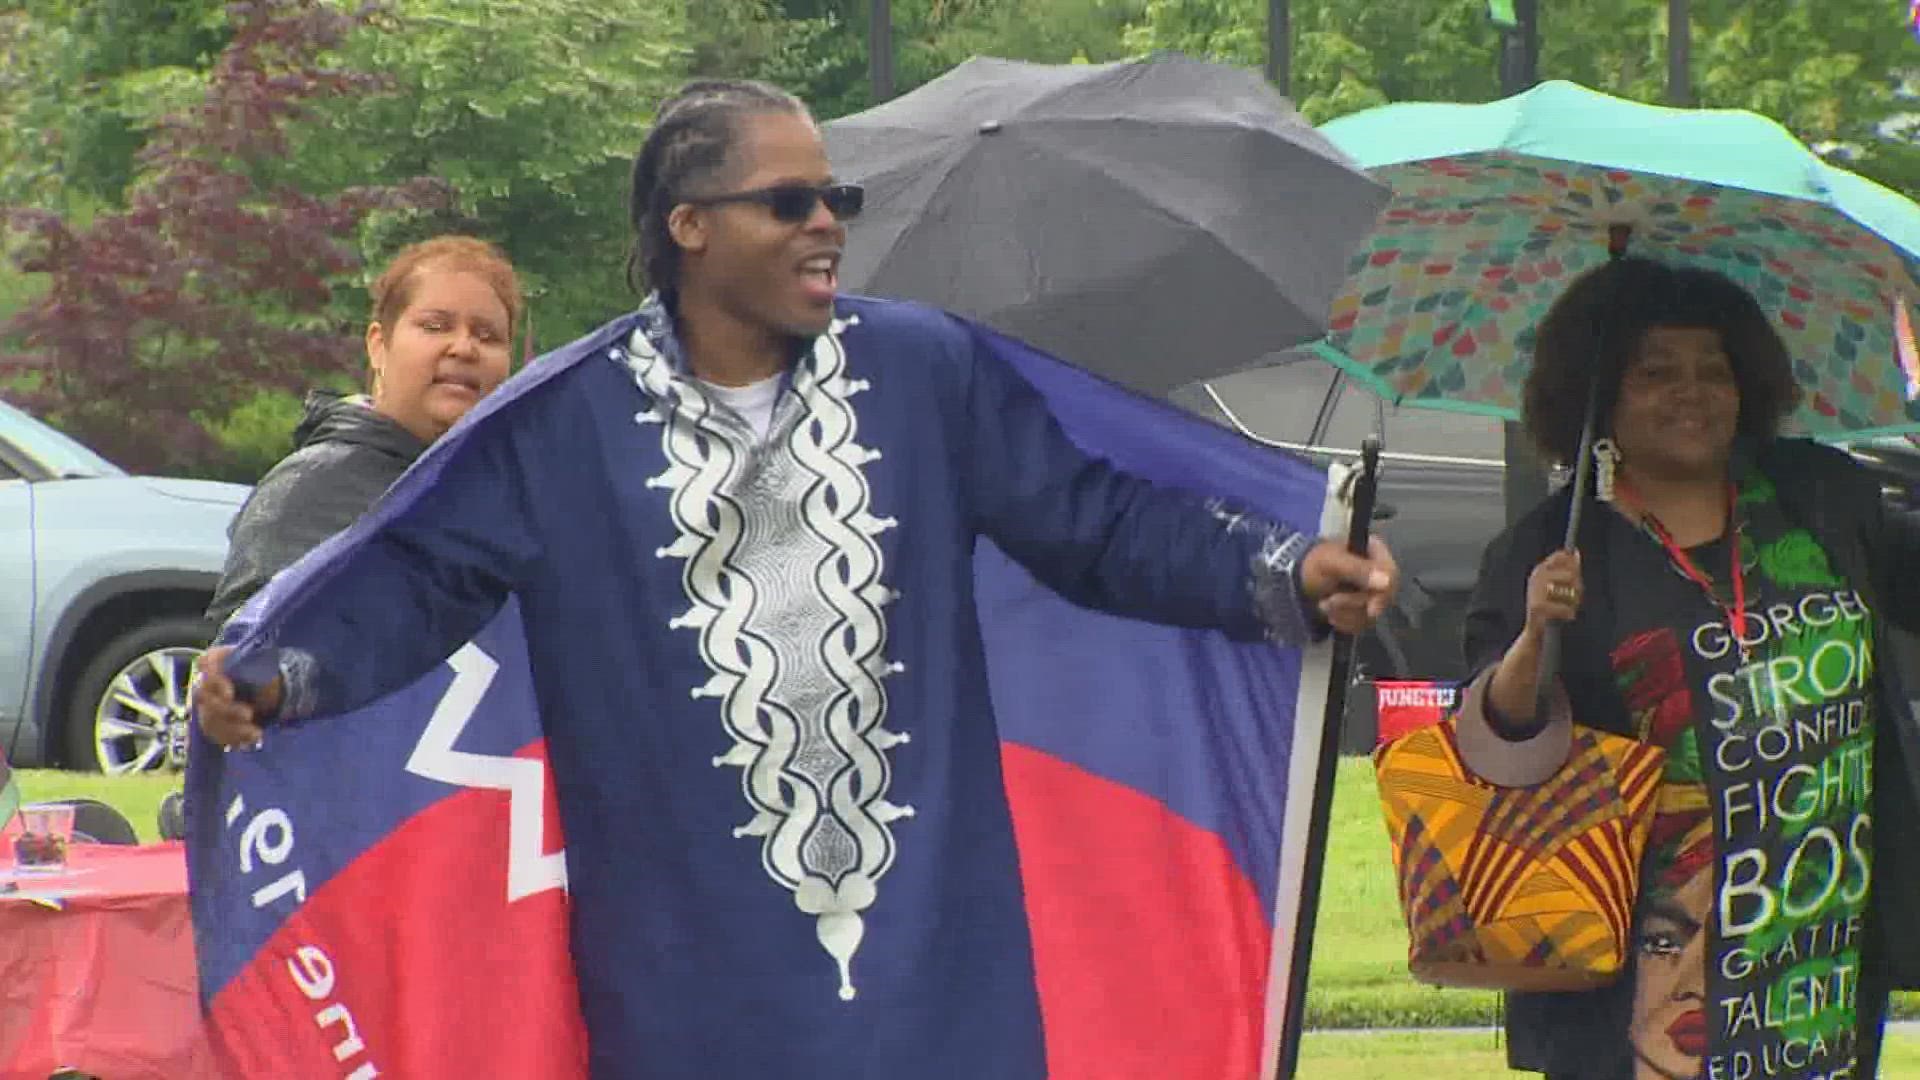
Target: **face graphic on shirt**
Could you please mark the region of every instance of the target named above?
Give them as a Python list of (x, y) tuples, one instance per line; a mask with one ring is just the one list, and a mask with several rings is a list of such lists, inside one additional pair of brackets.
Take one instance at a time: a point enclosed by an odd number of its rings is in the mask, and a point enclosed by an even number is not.
[(1696, 1080), (1709, 1037), (1709, 1016), (1705, 1007), (1706, 959), (1714, 882), (1712, 859), (1689, 860), (1693, 872), (1675, 887), (1666, 882), (1652, 882), (1641, 900), (1634, 939), (1638, 965), (1629, 1035), (1635, 1054), (1635, 1080)]

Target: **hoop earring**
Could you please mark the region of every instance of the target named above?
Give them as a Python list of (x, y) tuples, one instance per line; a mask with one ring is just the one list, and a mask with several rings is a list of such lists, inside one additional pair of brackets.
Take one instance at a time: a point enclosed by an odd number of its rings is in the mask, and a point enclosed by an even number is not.
[(1595, 486), (1597, 500), (1612, 504), (1615, 500), (1616, 471), (1621, 458), (1617, 445), (1609, 437), (1596, 440), (1592, 447), (1595, 470)]

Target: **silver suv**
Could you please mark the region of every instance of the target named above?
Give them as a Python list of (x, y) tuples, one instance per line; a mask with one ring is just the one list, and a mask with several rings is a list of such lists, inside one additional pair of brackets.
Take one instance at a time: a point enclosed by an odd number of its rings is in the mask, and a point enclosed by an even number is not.
[(17, 765), (62, 765), (80, 770), (126, 772), (180, 764), (184, 754), (190, 667), (214, 630), (202, 615), (224, 564), (229, 523), (250, 489), (209, 481), (134, 477), (19, 409), (0, 402), (0, 749)]

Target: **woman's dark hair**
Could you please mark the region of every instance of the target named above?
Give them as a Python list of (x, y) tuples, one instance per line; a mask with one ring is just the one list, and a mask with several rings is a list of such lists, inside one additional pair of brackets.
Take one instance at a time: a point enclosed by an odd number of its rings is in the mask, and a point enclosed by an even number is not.
[(1567, 465), (1576, 458), (1588, 395), (1599, 387), (1598, 433), (1609, 434), (1622, 379), (1649, 329), (1663, 326), (1717, 330), (1732, 366), (1740, 398), (1739, 434), (1770, 439), (1798, 403), (1800, 394), (1787, 347), (1755, 299), (1734, 280), (1712, 270), (1672, 267), (1645, 257), (1619, 258), (1576, 279), (1556, 300), (1537, 327), (1532, 366), (1524, 388), (1523, 417), (1529, 437), (1551, 463)]
[(739, 136), (739, 121), (754, 114), (808, 112), (800, 99), (770, 84), (747, 80), (700, 80), (688, 83), (659, 106), (655, 122), (634, 159), (628, 216), (634, 236), (626, 267), (628, 284), (639, 294), (649, 286), (669, 293), (678, 286), (679, 251), (668, 230), (668, 215), (689, 193), (689, 188), (707, 180), (724, 167)]

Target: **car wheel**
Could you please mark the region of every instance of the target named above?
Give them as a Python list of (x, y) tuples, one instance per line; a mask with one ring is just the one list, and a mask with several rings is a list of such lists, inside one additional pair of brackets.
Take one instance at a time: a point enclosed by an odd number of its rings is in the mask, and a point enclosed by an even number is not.
[(83, 771), (129, 773), (167, 766), (184, 767), (190, 714), (189, 685), (194, 664), (213, 632), (207, 621), (189, 616), (154, 620), (114, 639), (92, 658), (75, 685), (64, 730), (67, 765)]

